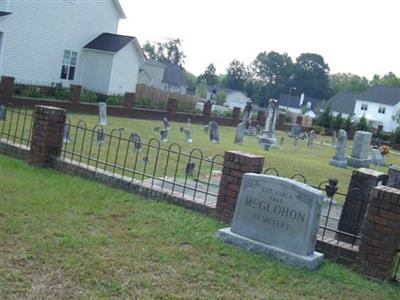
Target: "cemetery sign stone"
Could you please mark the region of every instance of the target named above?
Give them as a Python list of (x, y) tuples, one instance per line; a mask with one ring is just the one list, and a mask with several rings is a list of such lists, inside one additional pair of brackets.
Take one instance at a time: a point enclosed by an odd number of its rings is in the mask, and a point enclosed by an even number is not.
[(220, 238), (249, 250), (253, 250), (261, 253), (271, 255), (288, 264), (311, 269), (316, 267), (322, 262), (323, 254), (314, 251), (319, 224), (323, 199), (322, 192), (302, 183), (290, 179), (273, 176), (250, 173), (246, 173), (243, 178), (231, 228), (220, 229), (217, 234)]

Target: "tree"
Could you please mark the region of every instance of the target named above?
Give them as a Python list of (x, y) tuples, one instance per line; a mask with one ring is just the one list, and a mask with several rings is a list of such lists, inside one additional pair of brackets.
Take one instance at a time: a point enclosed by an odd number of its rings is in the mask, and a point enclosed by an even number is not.
[(363, 115), (358, 121), (356, 124), (356, 129), (362, 131), (367, 131), (369, 130), (369, 126), (367, 121), (365, 117)]
[(380, 85), (391, 86), (395, 87), (396, 86), (400, 86), (400, 78), (399, 78), (392, 72), (390, 72), (381, 77), (380, 76), (376, 74), (374, 75), (372, 80), (371, 81), (371, 85)]
[(187, 80), (188, 86), (187, 90), (194, 93), (196, 89), (197, 79), (197, 77), (193, 74), (185, 70), (184, 73)]
[(333, 95), (340, 91), (356, 92), (360, 92), (364, 91), (370, 87), (370, 83), (366, 77), (361, 77), (357, 75), (349, 73), (336, 73), (338, 74), (333, 74), (329, 76), (329, 83), (330, 91), (331, 95)]
[(272, 51), (268, 53), (264, 52), (259, 53), (255, 59), (252, 64), (252, 71), (254, 79), (255, 79), (264, 85), (266, 94), (270, 97), (277, 98), (280, 94), (286, 90), (290, 83), (291, 77), (293, 70), (293, 63), (290, 57), (286, 53), (282, 54)]
[(328, 128), (330, 128), (332, 124), (333, 115), (332, 114), (331, 107), (328, 105), (322, 112), (316, 120), (316, 124), (321, 127)]
[(293, 86), (295, 86), (299, 92), (303, 92), (314, 97), (322, 99), (326, 99), (330, 96), (329, 89), (329, 78), (328, 80), (329, 66), (325, 62), (322, 56), (318, 54), (312, 53), (302, 53), (296, 60), (294, 71)]
[(225, 92), (221, 91), (217, 93), (217, 99), (216, 103), (219, 105), (223, 105), (225, 103), (227, 95), (226, 96)]
[(197, 84), (196, 89), (196, 95), (202, 98), (206, 98), (208, 89), (207, 81), (204, 79), (203, 79)]
[(226, 87), (231, 89), (243, 91), (245, 87), (246, 80), (248, 76), (248, 74), (246, 68), (243, 63), (237, 60), (233, 60), (229, 65), (226, 71), (226, 75), (224, 77), (222, 81), (222, 84)]
[(332, 119), (332, 128), (337, 131), (338, 130), (342, 128), (344, 121), (344, 119), (341, 113), (338, 114), (334, 117)]
[(343, 124), (343, 129), (347, 131), (351, 128), (353, 124), (352, 118), (353, 117), (349, 115), (348, 117), (344, 119)]
[(177, 39), (169, 39), (165, 42), (158, 42), (152, 43), (148, 41), (143, 45), (143, 50), (148, 57), (157, 61), (164, 63), (176, 64), (182, 67), (184, 63), (186, 56), (181, 49), (181, 41), (178, 37)]
[(206, 70), (200, 75), (199, 74), (198, 80), (199, 82), (204, 79), (205, 79), (208, 85), (212, 85), (213, 86), (217, 84), (218, 82), (218, 77), (216, 74), (216, 70), (215, 66), (211, 63), (211, 64), (207, 66)]

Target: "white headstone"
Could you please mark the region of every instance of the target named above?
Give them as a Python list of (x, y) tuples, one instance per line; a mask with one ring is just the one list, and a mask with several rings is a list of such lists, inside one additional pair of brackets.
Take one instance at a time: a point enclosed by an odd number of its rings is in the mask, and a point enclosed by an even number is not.
[(219, 231), (219, 237), (230, 242), (261, 253), (273, 255), (282, 261), (292, 265), (309, 268), (315, 268), (322, 262), (323, 254), (314, 251), (320, 218), (323, 199), (322, 192), (311, 187), (293, 180), (274, 176), (246, 173), (243, 178), (234, 216), (231, 227)]
[(106, 126), (107, 124), (107, 106), (105, 102), (99, 102), (99, 125), (102, 126)]
[(338, 131), (338, 134), (336, 142), (336, 147), (335, 154), (330, 161), (330, 165), (342, 168), (346, 168), (347, 166), (347, 161), (345, 155), (345, 151), (347, 147), (347, 135), (346, 131), (342, 129)]
[(356, 168), (364, 167), (368, 168), (370, 163), (369, 155), (369, 151), (372, 137), (372, 133), (363, 131), (356, 131), (353, 142), (352, 151), (351, 156), (347, 158), (348, 164), (350, 166)]

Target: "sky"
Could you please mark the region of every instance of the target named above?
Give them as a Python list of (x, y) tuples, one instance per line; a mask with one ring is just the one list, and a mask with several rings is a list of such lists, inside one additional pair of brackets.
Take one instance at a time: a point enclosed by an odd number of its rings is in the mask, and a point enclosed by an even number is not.
[(394, 0), (203, 0), (199, 1), (183, 0), (120, 0), (128, 19), (120, 21), (119, 33), (135, 36), (142, 45), (147, 41), (164, 41), (168, 38), (179, 38), (183, 41), (182, 49), (186, 55), (184, 67), (191, 72), (199, 76), (211, 62), (215, 65), (218, 74), (222, 74), (233, 59), (237, 59), (247, 64), (251, 63), (260, 52), (276, 51), (280, 53), (287, 53), (294, 60), (302, 53), (309, 52), (321, 54), (329, 65), (332, 73), (349, 72), (370, 78), (376, 73), (382, 75), (391, 71), (400, 77), (400, 0)]

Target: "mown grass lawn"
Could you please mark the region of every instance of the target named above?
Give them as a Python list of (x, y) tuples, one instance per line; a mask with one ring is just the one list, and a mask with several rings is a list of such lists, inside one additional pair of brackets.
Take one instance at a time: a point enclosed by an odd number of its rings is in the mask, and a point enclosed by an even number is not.
[(247, 252), (218, 240), (215, 235), (217, 230), (224, 225), (206, 216), (162, 202), (152, 201), (76, 177), (70, 177), (52, 170), (34, 168), (0, 154), (0, 299), (120, 299), (177, 299), (358, 299), (399, 299), (400, 287), (391, 284), (371, 282), (345, 268), (325, 260), (321, 267), (314, 271), (305, 271), (286, 266), (272, 259)]

